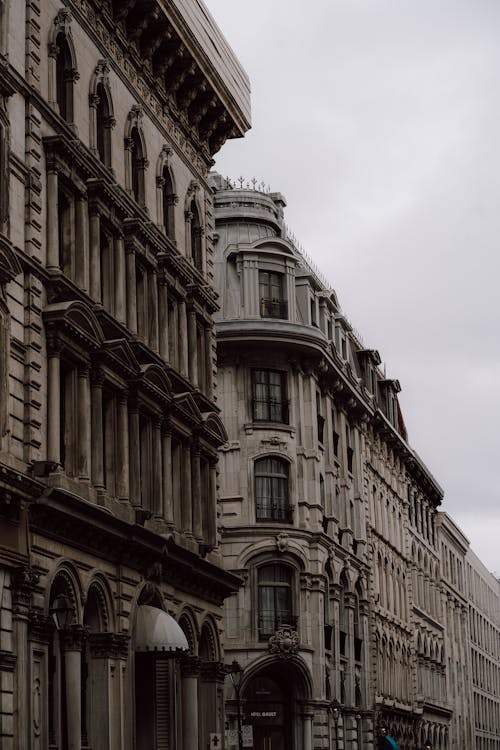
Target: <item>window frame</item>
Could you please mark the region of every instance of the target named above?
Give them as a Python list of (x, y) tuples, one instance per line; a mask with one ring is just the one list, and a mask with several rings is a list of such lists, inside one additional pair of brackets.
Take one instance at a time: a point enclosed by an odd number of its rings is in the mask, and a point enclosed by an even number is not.
[[(296, 618), (294, 614), (295, 595), (294, 597), (295, 571), (292, 565), (272, 560), (269, 560), (259, 565), (256, 572), (257, 628), (259, 641), (268, 640), (281, 627), (287, 625), (291, 627), (296, 627)], [(264, 611), (262, 606), (263, 602), (262, 593), (266, 588), (272, 599), (272, 608)], [(269, 570), (274, 569), (274, 580), (261, 581), (265, 572)], [(286, 606), (281, 608), (279, 598), (280, 594), (281, 590), (281, 595), (285, 594)], [(266, 622), (272, 623), (266, 626), (264, 623), (262, 611), (266, 612)], [(277, 570), (283, 574), (283, 580), (279, 580), (276, 574)]]
[(284, 319), (288, 319), (288, 301), (286, 296), (285, 273), (262, 268), (259, 271), (259, 306), (261, 318)]
[[(287, 397), (288, 373), (282, 370), (278, 370), (271, 368), (258, 368), (256, 367), (251, 369), (252, 411), (252, 421), (260, 423), (270, 422), (284, 424), (289, 424), (289, 400)], [(280, 388), (281, 399), (272, 399), (272, 388)], [(259, 399), (257, 395), (257, 390), (258, 386), (264, 387), (266, 394), (265, 398)], [(256, 415), (260, 406), (261, 409), (266, 406), (268, 415), (260, 417)], [(280, 380), (279, 384), (270, 382), (272, 375), (278, 375)], [(261, 381), (257, 380), (259, 373), (266, 375), (266, 381)], [(276, 413), (272, 413), (274, 408)]]
[[(253, 470), (254, 486), (255, 518), (257, 522), (292, 523), (293, 509), (290, 503), (290, 480), (289, 461), (279, 456), (270, 455), (257, 458), (254, 462)], [(263, 491), (259, 494), (266, 479), (270, 490), (267, 496)], [(260, 467), (266, 462), (270, 463), (266, 470)], [(278, 466), (285, 470), (281, 473), (277, 468)], [(263, 502), (264, 498), (268, 502)], [(273, 461), (276, 466), (273, 467)]]

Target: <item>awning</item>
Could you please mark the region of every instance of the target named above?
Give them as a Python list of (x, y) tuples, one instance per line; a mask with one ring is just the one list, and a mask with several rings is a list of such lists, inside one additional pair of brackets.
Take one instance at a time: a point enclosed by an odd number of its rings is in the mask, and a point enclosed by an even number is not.
[(159, 608), (147, 605), (140, 605), (137, 610), (136, 621), (135, 646), (135, 652), (141, 653), (160, 652), (168, 652), (172, 655), (189, 651), (189, 646), (185, 635), (175, 619)]
[(393, 738), (389, 736), (385, 736), (382, 740), (380, 746), (381, 750), (399, 750), (399, 747), (397, 743)]

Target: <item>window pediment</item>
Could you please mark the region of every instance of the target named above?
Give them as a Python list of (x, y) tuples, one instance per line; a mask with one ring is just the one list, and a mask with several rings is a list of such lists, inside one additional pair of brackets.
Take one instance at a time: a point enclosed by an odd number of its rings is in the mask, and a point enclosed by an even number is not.
[(172, 388), (170, 380), (164, 371), (159, 365), (152, 364), (141, 366), (140, 370), (141, 374), (141, 384), (151, 393), (163, 400), (169, 399), (172, 392)]
[(92, 348), (100, 348), (104, 338), (101, 326), (94, 314), (88, 307), (81, 302), (77, 301), (71, 301), (58, 303), (48, 305), (43, 312), (43, 317), (45, 322), (48, 327), (62, 326), (67, 329), (77, 338), (85, 340)]
[(174, 395), (173, 400), (173, 404), (175, 408), (180, 414), (182, 416), (187, 419), (189, 423), (198, 424), (203, 421), (203, 416), (190, 393), (183, 393)]
[(13, 246), (7, 238), (1, 235), (0, 236), (0, 284), (10, 281), (23, 271), (20, 263), (17, 257)]
[(104, 356), (110, 359), (113, 365), (118, 366), (119, 370), (123, 370), (130, 375), (136, 375), (140, 370), (140, 365), (134, 354), (132, 349), (126, 340), (122, 339), (123, 340), (110, 340), (105, 342), (104, 351)]
[(203, 413), (202, 417), (205, 431), (209, 433), (211, 437), (213, 437), (218, 445), (228, 442), (228, 436), (223, 423), (219, 415), (214, 412)]

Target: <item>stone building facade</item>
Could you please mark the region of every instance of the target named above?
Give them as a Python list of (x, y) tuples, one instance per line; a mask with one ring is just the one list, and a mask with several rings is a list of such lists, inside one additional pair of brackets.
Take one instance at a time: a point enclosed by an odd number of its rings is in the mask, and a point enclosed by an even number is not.
[(490, 573), (475, 554), (468, 548), (465, 560), (465, 565), (461, 570), (464, 580), (468, 606), (469, 644), (469, 674), (472, 681), (472, 703), (470, 710), (473, 726), (474, 743), (475, 750), (498, 750), (500, 746), (500, 580)]
[[(341, 311), (337, 297), (288, 236), (283, 220), (285, 201), (281, 194), (266, 192), (254, 183), (234, 185), (212, 174), (215, 214), (215, 279), (221, 307), (217, 315), (219, 399), (229, 441), (221, 447), (221, 500), (222, 550), (227, 569), (243, 578), (244, 586), (225, 601), (225, 646), (228, 659), (236, 659), (243, 669), (239, 695), (244, 724), (252, 724), (255, 750), (340, 748), (347, 749), (389, 747), (389, 737), (403, 750), (473, 748), (467, 617), (468, 595), (449, 574), (443, 556), (445, 547), (453, 548), (465, 577), (466, 540), (448, 516), (439, 511), (444, 492), (410, 445), (398, 400), (399, 381), (385, 377), (378, 351), (366, 348)], [(228, 688), (226, 708), (230, 726), (236, 727), (238, 700)]]
[(223, 729), (222, 602), (240, 582), (221, 567), (216, 516), (218, 446), (228, 440), (214, 400), (215, 368), (212, 195), (206, 180), (212, 157), (227, 138), (241, 136), (249, 126), (249, 90), (247, 77), (201, 2), (120, 0), (1, 0), (0, 9), (0, 742), (4, 750), (50, 748), (206, 748), (210, 733)]

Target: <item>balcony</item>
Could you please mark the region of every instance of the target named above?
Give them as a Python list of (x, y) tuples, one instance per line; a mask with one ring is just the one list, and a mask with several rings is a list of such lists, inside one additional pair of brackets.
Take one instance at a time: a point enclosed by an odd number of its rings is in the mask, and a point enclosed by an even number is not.
[(256, 520), (266, 522), (289, 523), (293, 523), (293, 506), (287, 504), (277, 503), (268, 503), (256, 502)]

